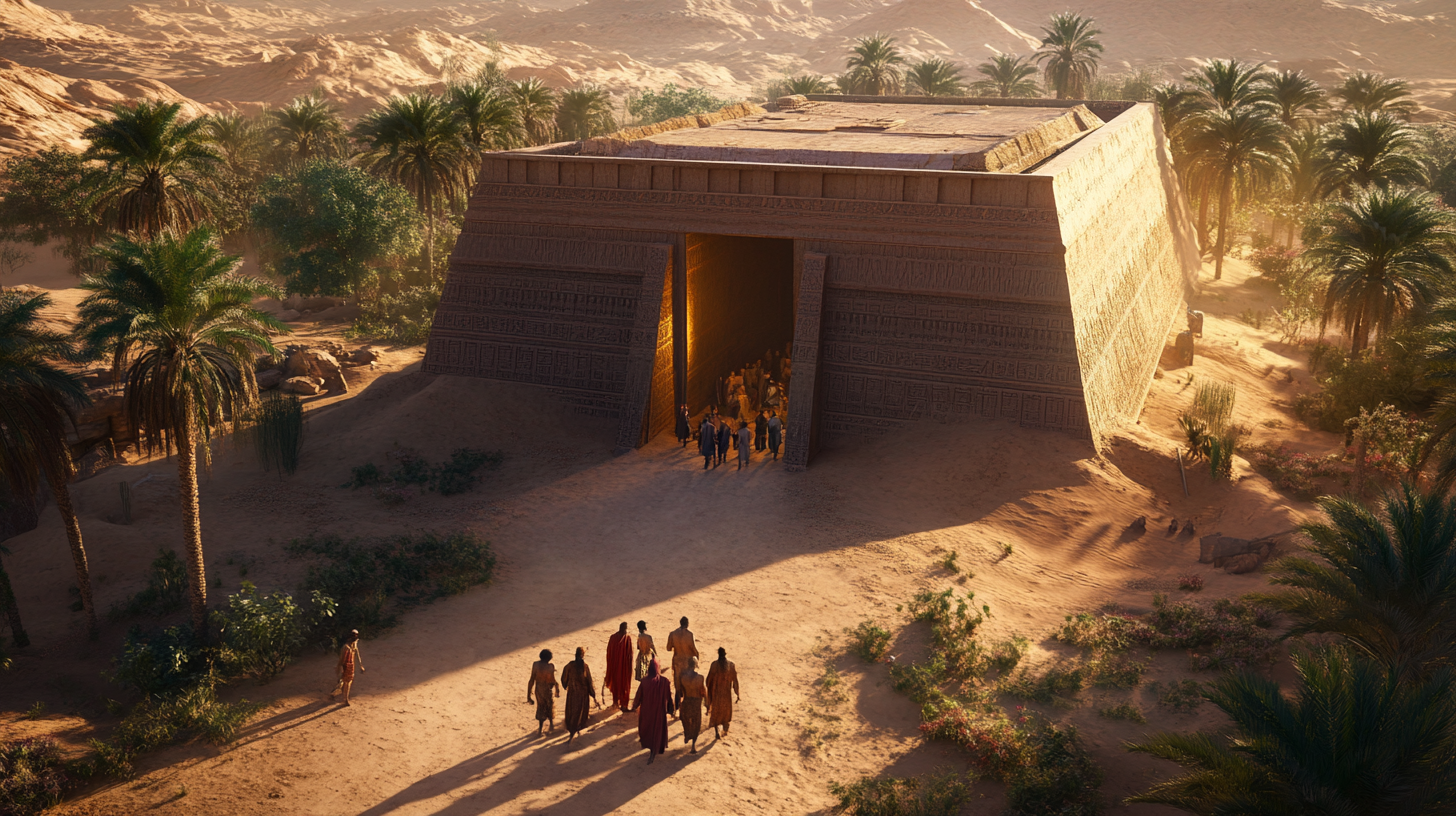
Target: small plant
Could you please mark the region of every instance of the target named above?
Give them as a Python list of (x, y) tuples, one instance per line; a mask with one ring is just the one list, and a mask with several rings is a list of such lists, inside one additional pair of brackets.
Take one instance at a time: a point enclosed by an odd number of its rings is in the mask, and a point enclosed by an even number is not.
[(296, 604), (289, 594), (278, 591), (266, 596), (259, 593), (252, 583), (244, 581), (240, 592), (229, 597), (227, 608), (213, 612), (212, 620), (224, 647), (228, 674), (255, 674), (264, 680), (277, 676), (302, 649), (311, 630), (321, 627), (333, 616), (336, 606), (333, 600), (314, 589), (309, 606), (310, 613)]
[(294, 394), (276, 394), (260, 401), (248, 418), (247, 432), (251, 437), (259, 461), (267, 473), (277, 469), (280, 474), (293, 475), (299, 466), (305, 426), (305, 416), (301, 400)]
[(377, 498), (388, 506), (396, 506), (408, 500), (410, 494), (405, 488), (416, 487), (434, 491), (446, 496), (467, 492), (480, 481), (480, 470), (497, 468), (505, 459), (500, 451), (491, 452), (472, 448), (457, 448), (445, 463), (435, 466), (413, 449), (405, 448), (394, 451), (389, 454), (392, 465), (387, 473), (373, 463), (354, 467), (351, 472), (351, 479), (343, 486), (351, 488), (373, 487)]
[(867, 619), (852, 630), (845, 630), (849, 634), (851, 650), (867, 663), (881, 662), (887, 654), (893, 637), (889, 631), (875, 624), (875, 622)]
[(958, 706), (951, 706), (922, 724), (921, 729), (928, 739), (949, 741), (967, 751), (978, 770), (992, 779), (1007, 784), (1007, 815), (1012, 816), (1095, 816), (1101, 812), (1101, 797), (1098, 790), (1104, 776), (1086, 751), (1075, 728), (1070, 726), (1060, 727), (1020, 708), (1015, 722), (1010, 722), (1003, 716), (977, 717)]
[(950, 550), (943, 558), (940, 563), (942, 568), (954, 574), (961, 572), (958, 563), (958, 552), (954, 550)]
[(1003, 559), (1008, 558), (1014, 554), (1014, 546), (1009, 543), (1000, 543)]
[(1139, 662), (1114, 655), (1103, 655), (1090, 664), (1090, 676), (1093, 684), (1100, 687), (1127, 689), (1136, 688), (1142, 681), (1142, 677), (1149, 666), (1150, 661)]
[(1029, 649), (1029, 642), (1027, 638), (1019, 636), (1015, 636), (997, 644), (987, 653), (986, 663), (988, 668), (998, 670), (1003, 676), (1008, 674), (1016, 668)]
[(25, 711), (23, 716), (27, 720), (33, 721), (41, 719), (46, 714), (46, 705), (42, 702), (38, 701)]
[(112, 609), (109, 616), (114, 620), (129, 616), (153, 615), (160, 616), (181, 610), (187, 601), (187, 582), (186, 567), (181, 558), (175, 552), (164, 547), (159, 550), (159, 555), (152, 563), (146, 586), (143, 590), (129, 597), (126, 601)]
[(351, 468), (351, 480), (344, 486), (355, 488), (371, 487), (382, 483), (385, 478), (383, 471), (373, 462)]
[(863, 778), (848, 784), (830, 783), (830, 793), (839, 800), (831, 812), (851, 816), (955, 816), (971, 798), (971, 782), (953, 771), (946, 771), (926, 778), (882, 779)]
[(1197, 680), (1183, 679), (1155, 689), (1160, 705), (1182, 712), (1188, 712), (1198, 707), (1204, 700), (1201, 684)]
[(1146, 725), (1147, 720), (1141, 709), (1132, 704), (1124, 703), (1098, 709), (1099, 716), (1107, 719), (1129, 721)]
[(1013, 681), (1002, 682), (1002, 690), (1007, 694), (1042, 703), (1055, 703), (1061, 705), (1071, 703), (1076, 696), (1087, 684), (1091, 673), (1088, 667), (1083, 665), (1053, 666), (1038, 677), (1023, 669)]
[(32, 816), (58, 804), (73, 783), (57, 742), (47, 737), (34, 737), (0, 743), (0, 812), (9, 816)]
[(1202, 575), (1195, 574), (1191, 574), (1180, 577), (1178, 581), (1179, 589), (1190, 592), (1200, 592), (1204, 587), (1204, 580)]

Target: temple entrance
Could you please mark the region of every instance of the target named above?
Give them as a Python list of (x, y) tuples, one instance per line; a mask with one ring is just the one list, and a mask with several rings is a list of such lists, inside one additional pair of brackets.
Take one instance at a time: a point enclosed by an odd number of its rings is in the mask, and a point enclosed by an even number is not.
[[(695, 416), (713, 404), (733, 418), (738, 416), (742, 403), (756, 410), (772, 396), (786, 401), (787, 391), (784, 374), (791, 374), (789, 363), (782, 362), (794, 333), (794, 245), (793, 240), (693, 233), (686, 236), (684, 302), (679, 302), (674, 312), (683, 316), (674, 331), (679, 397)], [(749, 367), (756, 382), (747, 384), (748, 404), (737, 400), (728, 381), (736, 374), (741, 380), (743, 370)]]

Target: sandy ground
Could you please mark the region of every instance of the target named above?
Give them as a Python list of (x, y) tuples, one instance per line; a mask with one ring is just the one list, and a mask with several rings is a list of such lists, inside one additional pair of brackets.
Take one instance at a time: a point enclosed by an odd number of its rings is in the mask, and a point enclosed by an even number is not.
[[(805, 474), (790, 474), (760, 456), (747, 471), (701, 469), (701, 459), (664, 438), (619, 459), (610, 456), (613, 423), (581, 418), (527, 386), (418, 374), (418, 350), (397, 350), (347, 397), (311, 406), (303, 468), (287, 480), (261, 472), (248, 451), (222, 447), (201, 492), (209, 572), (222, 578), (217, 601), (245, 576), (265, 589), (296, 587), (304, 565), (283, 554), (280, 544), (311, 532), (370, 535), (402, 531), (472, 529), (493, 542), (502, 566), (493, 584), (409, 613), (401, 627), (365, 642), (354, 708), (327, 704), (333, 658), (310, 654), (268, 686), (238, 685), (227, 692), (269, 704), (233, 746), (183, 745), (143, 758), (137, 779), (88, 791), (61, 808), (61, 813), (402, 814), (714, 812), (796, 814), (827, 811), (827, 782), (877, 774), (909, 775), (966, 763), (955, 752), (919, 740), (915, 706), (889, 689), (887, 669), (845, 654), (843, 630), (869, 617), (899, 634), (892, 650), (902, 661), (923, 655), (925, 633), (897, 610), (918, 588), (973, 589), (994, 615), (983, 631), (992, 642), (1017, 632), (1033, 639), (1032, 666), (1066, 653), (1046, 637), (1066, 614), (1110, 602), (1146, 610), (1153, 591), (1175, 591), (1178, 576), (1203, 574), (1205, 599), (1253, 592), (1264, 578), (1228, 575), (1197, 563), (1197, 539), (1165, 534), (1169, 518), (1194, 519), (1201, 533), (1262, 534), (1291, 528), (1310, 507), (1282, 496), (1242, 465), (1237, 484), (1213, 484), (1202, 468), (1190, 468), (1185, 498), (1173, 454), (1176, 413), (1192, 399), (1184, 368), (1160, 369), (1144, 413), (1100, 458), (1075, 438), (996, 424), (925, 425), (825, 452)], [(659, 642), (687, 614), (705, 655), (722, 645), (738, 666), (743, 692), (731, 736), (689, 756), (676, 729), (668, 755), (647, 768), (630, 719), (598, 713), (577, 747), (564, 748), (564, 734), (539, 739), (524, 692), (530, 662), (543, 646), (564, 657), (581, 644), (600, 683), (606, 640), (619, 622), (645, 619)], [(100, 679), (126, 628), (108, 623), (100, 643), (88, 643), (70, 603), (67, 553), (57, 514), (48, 507), (39, 530), (10, 540), (9, 566), (35, 643), (0, 680), (0, 734), (52, 733), (72, 746), (111, 727), (103, 702), (118, 691)], [(1237, 418), (1257, 430), (1326, 451), (1339, 440), (1297, 428), (1284, 405), (1308, 380), (1301, 355), (1231, 316), (1269, 297), (1238, 262), (1192, 301), (1210, 315), (1196, 376), (1236, 380), (1241, 388)], [(101, 609), (137, 590), (159, 545), (181, 549), (174, 462), (157, 460), (113, 468), (75, 486)], [(1120, 744), (1152, 729), (1217, 727), (1211, 706), (1183, 715), (1160, 708), (1146, 687), (1132, 692), (1086, 691), (1076, 709), (1045, 709), (1056, 720), (1078, 724), (1108, 776), (1103, 791), (1115, 802), (1171, 772), (1172, 766), (1121, 751)], [(422, 496), (391, 510), (365, 492), (340, 488), (351, 468), (403, 445), (437, 458), (462, 445), (504, 449), (507, 462), (472, 493), (454, 497)], [(1148, 712), (1149, 726), (1102, 720), (1096, 708), (1130, 699)], [(142, 480), (132, 525), (117, 524), (118, 482)], [(1158, 654), (1148, 680), (1188, 677), (1184, 654)], [(827, 662), (844, 675), (845, 696), (838, 702), (814, 694)], [(999, 813), (1001, 786), (984, 781), (967, 813)], [(962, 583), (938, 565), (950, 549), (975, 576)], [(39, 700), (49, 713), (35, 722), (18, 714)], [(1140, 514), (1149, 517), (1145, 535), (1125, 531)], [(1160, 808), (1117, 806), (1111, 811), (1153, 815)]]

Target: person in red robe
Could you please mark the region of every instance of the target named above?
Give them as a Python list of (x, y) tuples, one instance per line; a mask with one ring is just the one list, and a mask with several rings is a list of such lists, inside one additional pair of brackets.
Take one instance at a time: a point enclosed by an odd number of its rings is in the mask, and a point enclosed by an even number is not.
[(623, 712), (627, 712), (632, 698), (631, 691), (633, 664), (633, 646), (626, 622), (622, 622), (618, 631), (610, 637), (607, 649), (607, 666), (604, 678), (604, 692), (610, 690), (613, 697), (613, 704)]
[(660, 669), (655, 659), (650, 663), (647, 675), (639, 684), (632, 710), (639, 712), (638, 732), (641, 746), (649, 751), (648, 765), (652, 763), (657, 755), (665, 752), (668, 741), (668, 715), (675, 712), (671, 683), (660, 675)]

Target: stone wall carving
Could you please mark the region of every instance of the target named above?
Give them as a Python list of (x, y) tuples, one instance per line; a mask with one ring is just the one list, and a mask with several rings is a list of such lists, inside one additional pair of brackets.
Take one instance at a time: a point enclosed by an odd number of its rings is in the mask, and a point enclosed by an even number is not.
[[(672, 336), (671, 327), (671, 281), (672, 245), (652, 245), (640, 282), (640, 291), (630, 339), (627, 347), (626, 374), (616, 449), (617, 454), (625, 453), (643, 444), (650, 436), (654, 422), (660, 419), (664, 391), (670, 394), (670, 384), (661, 374), (660, 369), (665, 360), (670, 360)], [(669, 411), (671, 399), (668, 395)]]
[(820, 345), (822, 327), (821, 316), (828, 257), (815, 253), (804, 253), (801, 259), (798, 291), (796, 295), (796, 318), (793, 348), (793, 375), (789, 387), (789, 412), (784, 456), (785, 468), (791, 471), (801, 471), (806, 468), (818, 440), (816, 401), (818, 388)]

